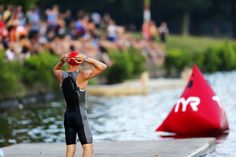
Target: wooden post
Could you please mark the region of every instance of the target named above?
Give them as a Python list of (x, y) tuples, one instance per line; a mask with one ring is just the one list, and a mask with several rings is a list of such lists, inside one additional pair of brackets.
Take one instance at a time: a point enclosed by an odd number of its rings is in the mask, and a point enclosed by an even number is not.
[(144, 21), (148, 21), (151, 20), (151, 16), (150, 5), (150, 0), (144, 0), (144, 6), (143, 19)]

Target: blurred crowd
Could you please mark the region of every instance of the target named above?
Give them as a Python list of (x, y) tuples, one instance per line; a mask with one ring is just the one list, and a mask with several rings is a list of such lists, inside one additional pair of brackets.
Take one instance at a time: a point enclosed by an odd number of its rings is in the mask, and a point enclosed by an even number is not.
[[(33, 8), (26, 12), (25, 12), (21, 6), (14, 6), (12, 5), (4, 6), (0, 4), (0, 49), (4, 50), (5, 55), (8, 60), (24, 60), (32, 55), (48, 51), (57, 55), (61, 55), (74, 50), (84, 53), (88, 56), (96, 58), (103, 61), (108, 65), (112, 65), (112, 62), (107, 53), (110, 49), (117, 49), (122, 52), (129, 47), (133, 47), (139, 50), (153, 62), (158, 64), (162, 64), (165, 56), (164, 51), (164, 44), (166, 41), (166, 35), (168, 35), (167, 23), (163, 22), (160, 27), (157, 27), (153, 21), (148, 21), (144, 22), (142, 30), (143, 30), (143, 38), (135, 38), (133, 33), (126, 32), (125, 27), (117, 25), (116, 23), (109, 14), (100, 15), (97, 11), (89, 14), (83, 11), (78, 11), (75, 15), (69, 10), (61, 12), (57, 5), (54, 6), (45, 10), (41, 10), (37, 7)], [(160, 45), (155, 40), (156, 36), (160, 36)]]

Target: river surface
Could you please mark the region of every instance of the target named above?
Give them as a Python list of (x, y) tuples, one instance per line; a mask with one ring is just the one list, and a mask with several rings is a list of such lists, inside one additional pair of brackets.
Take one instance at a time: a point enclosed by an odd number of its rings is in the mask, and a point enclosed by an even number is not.
[[(144, 96), (130, 96), (108, 97), (96, 97), (92, 96), (88, 97), (88, 114), (95, 141), (106, 140), (159, 140), (164, 139), (158, 135), (161, 135), (153, 131), (164, 120), (183, 90), (184, 89), (176, 89), (159, 92), (154, 92)], [(0, 147), (17, 143), (40, 142), (64, 142), (63, 114), (65, 105), (63, 100), (59, 100), (48, 103), (27, 105), (22, 107), (4, 110), (0, 109)], [(235, 147), (236, 149), (236, 71), (231, 72), (217, 73), (207, 75), (206, 77), (221, 100), (222, 105), (227, 114), (230, 127), (230, 131), (229, 134), (217, 139), (216, 151), (208, 155), (208, 157), (230, 157), (236, 156)]]

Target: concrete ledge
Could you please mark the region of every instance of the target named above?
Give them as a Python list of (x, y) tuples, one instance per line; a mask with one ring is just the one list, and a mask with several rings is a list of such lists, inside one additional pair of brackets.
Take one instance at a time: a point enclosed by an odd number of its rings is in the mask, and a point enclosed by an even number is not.
[(201, 157), (206, 155), (214, 151), (215, 151), (216, 140), (214, 139), (212, 140), (211, 140), (207, 143), (198, 149), (188, 156), (189, 157)]
[(111, 85), (92, 85), (88, 86), (87, 90), (89, 95), (104, 96), (109, 96), (128, 95), (138, 95), (147, 94), (150, 92), (154, 91), (158, 91), (172, 89), (181, 87), (185, 87), (184, 86), (186, 82), (184, 80), (178, 79), (166, 79), (160, 78), (158, 79), (152, 79), (144, 83), (143, 83), (139, 80), (135, 80), (127, 81), (123, 83)]
[[(94, 145), (95, 152), (94, 156), (97, 157), (155, 157), (157, 154), (160, 157), (198, 157), (203, 156), (210, 152), (214, 151), (215, 147), (215, 138), (194, 138), (192, 139), (164, 140), (158, 141), (160, 140), (152, 141), (113, 141), (95, 142)], [(34, 144), (19, 144), (3, 148), (6, 157), (50, 157), (48, 156), (55, 157), (65, 157), (65, 143), (36, 143)], [(81, 146), (77, 144), (76, 156), (81, 156)]]

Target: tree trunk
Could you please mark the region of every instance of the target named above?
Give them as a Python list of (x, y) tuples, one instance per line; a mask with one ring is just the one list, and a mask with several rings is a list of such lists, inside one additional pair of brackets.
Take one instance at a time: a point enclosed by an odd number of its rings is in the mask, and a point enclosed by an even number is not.
[(232, 0), (231, 1), (230, 5), (231, 7), (231, 20), (232, 32), (232, 36), (235, 40), (236, 38), (236, 1)]
[(185, 36), (189, 35), (190, 23), (190, 13), (186, 10), (185, 10), (182, 21), (182, 35), (186, 35)]
[(143, 18), (144, 21), (147, 21), (151, 20), (151, 13), (150, 4), (150, 0), (144, 0), (144, 5)]

